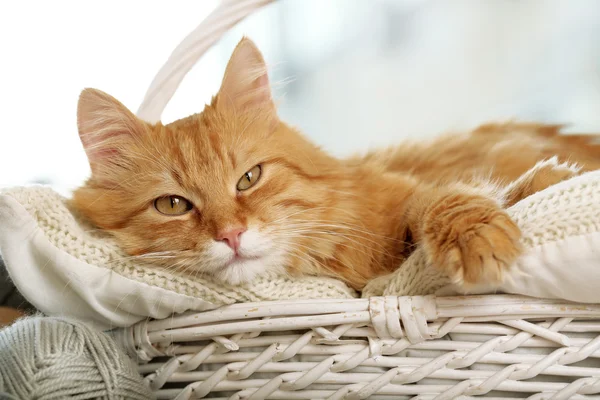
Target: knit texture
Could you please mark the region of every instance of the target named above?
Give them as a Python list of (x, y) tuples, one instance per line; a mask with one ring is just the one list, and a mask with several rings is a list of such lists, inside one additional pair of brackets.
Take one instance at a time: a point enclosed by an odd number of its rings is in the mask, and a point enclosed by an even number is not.
[[(539, 267), (544, 269), (544, 263), (553, 261), (544, 259), (543, 250), (544, 246), (550, 246), (567, 238), (591, 238), (592, 234), (600, 232), (600, 173), (592, 172), (561, 183), (526, 198), (508, 209), (508, 213), (522, 230), (522, 243), (526, 254), (539, 252)], [(428, 262), (423, 250), (419, 248), (394, 273), (374, 279), (363, 290), (362, 297), (389, 295), (422, 295), (433, 294), (450, 284), (450, 279), (437, 268)], [(519, 275), (519, 260), (512, 272), (512, 279), (523, 279)], [(594, 257), (600, 269), (600, 253)], [(570, 248), (574, 258), (579, 249)], [(491, 286), (488, 293), (496, 291)], [(584, 243), (592, 245), (585, 239)]]
[(138, 373), (136, 366), (115, 343), (111, 338), (79, 322), (67, 319), (46, 317), (31, 317), (17, 321), (11, 326), (0, 331), (0, 393), (0, 397), (8, 395), (18, 399), (46, 400), (55, 399), (120, 399), (145, 400), (155, 398)]
[(121, 250), (110, 236), (90, 225), (77, 215), (76, 211), (70, 210), (65, 198), (47, 187), (32, 186), (9, 189), (1, 193), (15, 198), (32, 216), (43, 233), (55, 247), (88, 264), (107, 268), (127, 278), (178, 293), (203, 299), (217, 305), (245, 302), (285, 299), (351, 298), (357, 297), (357, 293), (342, 283), (333, 279), (312, 277), (291, 278), (286, 276), (265, 275), (258, 277), (249, 284), (238, 286), (229, 285), (214, 281), (208, 276), (192, 276), (177, 272), (166, 271), (150, 264), (144, 264), (138, 261), (134, 262)]
[[(88, 264), (107, 268), (127, 278), (178, 293), (206, 300), (216, 305), (256, 301), (309, 298), (353, 298), (358, 294), (342, 283), (328, 278), (308, 277), (297, 278), (269, 275), (259, 277), (249, 284), (238, 286), (231, 286), (214, 281), (205, 276), (195, 277), (175, 272), (169, 272), (151, 265), (133, 261), (124, 254), (110, 236), (90, 226), (69, 209), (65, 199), (50, 189), (42, 187), (13, 188), (3, 193), (17, 200), (35, 220), (43, 233), (59, 251), (63, 251)], [(584, 236), (600, 232), (600, 173), (589, 173), (557, 185), (527, 198), (509, 209), (509, 213), (521, 229), (523, 234), (522, 243), (527, 251), (532, 251), (569, 237)], [(389, 295), (422, 295), (435, 293), (449, 284), (449, 279), (436, 268), (429, 264), (422, 249), (418, 248), (394, 273), (374, 279), (364, 289), (362, 297)]]

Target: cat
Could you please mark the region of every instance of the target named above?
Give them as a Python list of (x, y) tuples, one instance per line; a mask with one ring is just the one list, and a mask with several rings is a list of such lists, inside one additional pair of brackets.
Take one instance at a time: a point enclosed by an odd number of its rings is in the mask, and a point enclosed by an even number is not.
[(446, 135), (430, 141), (408, 143), (344, 159), (334, 158), (278, 118), (263, 57), (251, 39), (243, 38), (232, 53), (219, 92), (202, 112), (166, 125), (144, 123), (114, 98), (98, 90), (84, 89), (78, 103), (78, 130), (91, 167), (91, 177), (73, 193), (72, 205), (98, 227), (111, 233), (128, 254), (164, 268), (175, 268), (194, 274), (208, 274), (225, 283), (241, 285), (266, 272), (331, 276), (359, 290), (371, 279), (397, 269), (416, 246), (423, 246), (430, 261), (455, 281), (466, 286), (484, 282), (500, 282), (521, 251), (519, 229), (504, 209), (522, 198), (584, 171), (600, 168), (600, 147), (585, 135), (561, 135), (559, 126), (517, 123), (487, 125), (467, 133)]

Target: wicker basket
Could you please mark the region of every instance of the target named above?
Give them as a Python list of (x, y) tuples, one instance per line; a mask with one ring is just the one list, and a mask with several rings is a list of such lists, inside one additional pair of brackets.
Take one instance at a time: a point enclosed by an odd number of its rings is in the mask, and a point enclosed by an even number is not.
[[(219, 398), (225, 399), (467, 399), (479, 397), (510, 399), (577, 399), (600, 398), (600, 305), (580, 304), (507, 295), (460, 297), (374, 297), (370, 299), (279, 301), (230, 305), (211, 311), (176, 316), (165, 320), (145, 321), (129, 328), (115, 331), (114, 335), (138, 361), (140, 371), (159, 399)], [(273, 0), (226, 0), (181, 43), (158, 74), (147, 93), (138, 115), (151, 122), (156, 122), (184, 76), (208, 48), (229, 28), (257, 8)]]
[(410, 297), (373, 297), (369, 299), (282, 301), (236, 304), (201, 313), (192, 313), (163, 320), (147, 321), (117, 332), (117, 338), (139, 362), (141, 372), (159, 399), (186, 399), (212, 397), (223, 399), (466, 399), (484, 395), (491, 398), (568, 399), (599, 398), (586, 395), (600, 392), (600, 305), (587, 305), (509, 295), (450, 297), (420, 296)]

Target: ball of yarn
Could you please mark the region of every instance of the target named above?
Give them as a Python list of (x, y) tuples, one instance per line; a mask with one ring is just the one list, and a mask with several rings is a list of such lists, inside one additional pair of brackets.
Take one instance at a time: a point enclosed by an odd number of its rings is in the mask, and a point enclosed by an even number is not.
[(65, 318), (43, 317), (29, 317), (18, 321), (14, 324), (0, 331), (0, 398), (37, 399), (133, 399), (146, 400), (154, 397), (138, 373), (135, 365), (110, 337), (87, 326), (83, 323)]

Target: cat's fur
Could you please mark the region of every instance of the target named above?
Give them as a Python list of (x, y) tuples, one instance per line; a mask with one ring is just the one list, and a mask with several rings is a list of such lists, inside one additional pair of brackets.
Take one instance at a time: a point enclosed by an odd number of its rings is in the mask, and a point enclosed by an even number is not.
[[(469, 284), (485, 280), (498, 281), (520, 252), (520, 231), (503, 208), (528, 195), (576, 174), (579, 170), (562, 163), (571, 162), (586, 170), (600, 168), (600, 147), (592, 144), (588, 137), (559, 135), (559, 127), (530, 124), (488, 125), (466, 134), (451, 135), (427, 142), (410, 143), (348, 159), (338, 160), (317, 147), (294, 129), (279, 120), (271, 96), (263, 57), (251, 41), (243, 38), (231, 56), (220, 91), (203, 112), (166, 125), (151, 125), (138, 119), (119, 102), (101, 91), (86, 89), (80, 97), (78, 113), (79, 132), (92, 168), (92, 176), (73, 196), (73, 205), (97, 226), (112, 233), (127, 252), (166, 268), (179, 268), (193, 274), (208, 273), (232, 284), (245, 282), (267, 270), (280, 269), (293, 273), (320, 274), (336, 277), (359, 289), (370, 279), (398, 268), (415, 246), (424, 246), (431, 261), (457, 281)], [(189, 200), (195, 208), (179, 216), (163, 216), (154, 208), (154, 199), (167, 195), (179, 195)], [(244, 173), (260, 163), (263, 172), (256, 185), (245, 191), (236, 191), (236, 184)], [(220, 232), (243, 229), (237, 257)]]

